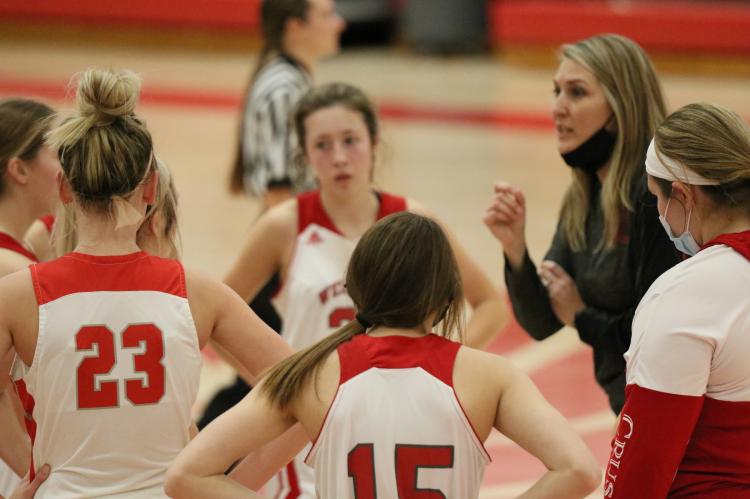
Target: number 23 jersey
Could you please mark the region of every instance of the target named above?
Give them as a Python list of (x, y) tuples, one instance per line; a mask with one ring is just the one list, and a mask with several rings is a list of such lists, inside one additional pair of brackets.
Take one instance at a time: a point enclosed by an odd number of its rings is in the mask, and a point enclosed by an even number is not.
[(163, 482), (167, 468), (189, 440), (190, 411), (197, 394), (201, 364), (198, 339), (187, 297), (184, 272), (181, 263), (138, 253), (117, 256), (96, 256), (74, 253), (30, 268), (39, 311), (38, 339), (32, 365), (23, 373), (27, 388), (35, 403), (33, 414), (37, 427), (32, 460), (37, 464), (49, 463), (53, 472), (37, 493), (37, 497), (164, 497)]
[[(312, 191), (297, 196), (298, 214), (298, 234), (294, 252), (285, 281), (273, 302), (282, 317), (282, 336), (296, 352), (322, 339), (339, 327), (354, 319), (353, 304), (344, 287), (344, 276), (357, 241), (346, 238), (329, 217), (322, 204), (319, 191)], [(407, 203), (405, 198), (377, 191), (379, 203), (378, 220), (388, 215), (406, 210)]]

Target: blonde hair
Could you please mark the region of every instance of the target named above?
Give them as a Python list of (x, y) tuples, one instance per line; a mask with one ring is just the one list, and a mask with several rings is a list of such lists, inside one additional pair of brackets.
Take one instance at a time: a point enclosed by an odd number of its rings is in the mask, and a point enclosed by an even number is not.
[(91, 210), (113, 215), (113, 197), (127, 197), (140, 185), (150, 171), (153, 154), (152, 138), (144, 122), (134, 112), (139, 95), (141, 83), (140, 78), (130, 71), (114, 72), (110, 70), (89, 69), (80, 76), (76, 94), (77, 112), (48, 134), (47, 140), (49, 145), (57, 150), (65, 177), (82, 209)]
[[(159, 180), (157, 194), (154, 204), (149, 206), (136, 236), (136, 241), (140, 240), (153, 217), (159, 216), (163, 222), (163, 234), (156, 234), (161, 239), (165, 239), (177, 256), (181, 253), (181, 240), (177, 215), (178, 197), (171, 173), (165, 163), (156, 157), (156, 167), (159, 174)], [(52, 238), (57, 257), (66, 254), (74, 250), (77, 244), (77, 233), (75, 221), (75, 213), (70, 204), (59, 206), (53, 230)]]
[[(401, 212), (384, 218), (372, 226), (362, 237), (353, 252), (346, 274), (346, 289), (360, 315), (374, 327), (417, 328), (434, 315), (441, 324), (440, 334), (445, 337), (456, 335), (460, 341), (463, 324), (463, 291), (459, 269), (449, 242), (440, 226), (431, 219), (409, 212)], [(287, 407), (315, 374), (319, 366), (341, 344), (366, 331), (362, 322), (355, 320), (335, 331), (324, 339), (277, 364), (262, 382), (261, 391), (271, 403), (283, 409)]]
[[(719, 182), (718, 186), (700, 186), (718, 206), (731, 209), (740, 209), (750, 214), (750, 127), (737, 113), (720, 106), (704, 103), (695, 103), (683, 107), (669, 116), (655, 132), (655, 146), (657, 154), (665, 156), (682, 164), (705, 178)], [(660, 183), (672, 184), (667, 181)]]
[(14, 158), (19, 158), (25, 161), (34, 159), (44, 143), (44, 138), (55, 116), (54, 110), (45, 104), (27, 99), (14, 98), (0, 101), (0, 196), (5, 192), (5, 174), (9, 161)]
[[(604, 34), (562, 46), (560, 56), (582, 65), (592, 72), (602, 86), (604, 94), (613, 111), (616, 122), (616, 140), (609, 165), (609, 169), (601, 191), (601, 200), (604, 222), (603, 236), (597, 248), (613, 247), (621, 232), (626, 228), (627, 213), (633, 211), (632, 192), (636, 179), (640, 177), (647, 147), (657, 128), (664, 118), (666, 109), (661, 88), (651, 61), (641, 47), (630, 39), (619, 35)], [(560, 215), (565, 236), (573, 249), (579, 251), (586, 247), (585, 224), (592, 193), (592, 181), (589, 175), (576, 169), (573, 180), (564, 197)]]

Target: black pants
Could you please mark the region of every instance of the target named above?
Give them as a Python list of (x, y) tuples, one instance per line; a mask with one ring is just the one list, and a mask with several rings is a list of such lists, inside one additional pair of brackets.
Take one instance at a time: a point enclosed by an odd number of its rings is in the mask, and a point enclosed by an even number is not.
[[(202, 429), (217, 417), (232, 407), (248, 394), (251, 388), (237, 375), (234, 383), (219, 390), (208, 404), (202, 416), (197, 423), (198, 428)], [(277, 272), (249, 304), (255, 313), (267, 324), (278, 333), (281, 329), (281, 319), (270, 301), (280, 284), (280, 277)]]

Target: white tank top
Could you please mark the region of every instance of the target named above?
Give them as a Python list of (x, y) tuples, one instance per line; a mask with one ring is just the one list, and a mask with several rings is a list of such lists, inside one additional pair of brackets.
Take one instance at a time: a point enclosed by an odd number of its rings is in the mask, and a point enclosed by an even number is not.
[(379, 338), (358, 335), (338, 348), (341, 369), (340, 384), (319, 434), (306, 460), (315, 470), (316, 488), (320, 498), (364, 499), (410, 497), (477, 498), (486, 466), (491, 459), (473, 429), (460, 404), (452, 385), (454, 360), (461, 345), (435, 335), (429, 335), (419, 338), (392, 336)]
[[(296, 351), (312, 345), (354, 318), (353, 304), (344, 287), (344, 276), (351, 256), (357, 242), (346, 238), (334, 224), (322, 206), (319, 191), (311, 191), (297, 196), (298, 214), (298, 234), (292, 259), (286, 279), (274, 300), (274, 304), (282, 318), (282, 336)], [(378, 196), (380, 203), (378, 219), (394, 213), (406, 210), (406, 199), (379, 191)]]
[(99, 497), (164, 497), (163, 484), (166, 470), (189, 440), (190, 411), (197, 394), (201, 364), (198, 338), (187, 298), (184, 271), (180, 262), (155, 257), (141, 252), (122, 256), (94, 256), (75, 253), (30, 267), (39, 309), (39, 333), (32, 366), (24, 369), (23, 380), (34, 404), (33, 413), (36, 429), (33, 447), (33, 463), (50, 463), (51, 474), (38, 490), (36, 498)]

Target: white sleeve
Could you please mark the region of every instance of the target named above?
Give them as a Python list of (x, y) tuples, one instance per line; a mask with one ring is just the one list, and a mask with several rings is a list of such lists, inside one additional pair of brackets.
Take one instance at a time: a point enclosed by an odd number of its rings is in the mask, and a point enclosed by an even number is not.
[(700, 293), (695, 282), (697, 276), (682, 276), (673, 269), (671, 279), (660, 282), (661, 286), (653, 286), (644, 297), (636, 312), (633, 322), (633, 333), (630, 348), (627, 353), (627, 384), (662, 392), (681, 395), (700, 396), (706, 393), (715, 350), (720, 343), (722, 327), (715, 319), (722, 309), (713, 307), (711, 301), (704, 298), (705, 288)]

